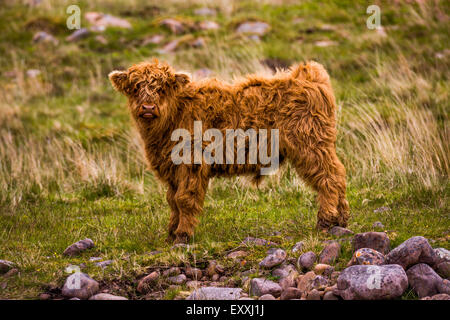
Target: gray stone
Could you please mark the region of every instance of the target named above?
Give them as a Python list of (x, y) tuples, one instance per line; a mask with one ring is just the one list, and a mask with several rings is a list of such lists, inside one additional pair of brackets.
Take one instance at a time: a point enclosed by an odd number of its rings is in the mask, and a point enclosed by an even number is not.
[(360, 233), (355, 235), (352, 241), (353, 246), (353, 250), (355, 251), (361, 248), (370, 248), (378, 251), (383, 254), (387, 254), (390, 249), (390, 241), (386, 233), (382, 232), (368, 232), (364, 233)]
[(185, 270), (185, 273), (187, 277), (189, 277), (193, 279), (201, 279), (203, 275), (203, 273), (201, 269), (191, 267), (187, 267)]
[(160, 24), (163, 26), (167, 27), (172, 33), (176, 34), (180, 34), (185, 32), (186, 30), (185, 26), (180, 21), (173, 19), (169, 19), (171, 18), (162, 20)]
[(269, 294), (265, 294), (265, 295), (260, 296), (258, 300), (276, 300), (276, 299), (273, 295)]
[(162, 275), (166, 277), (179, 275), (181, 272), (180, 268), (178, 267), (172, 267), (168, 269), (163, 272)]
[(173, 276), (168, 278), (169, 283), (177, 285), (181, 285), (185, 283), (187, 280), (186, 276), (183, 274), (178, 274), (180, 275)]
[(71, 42), (75, 42), (85, 38), (89, 36), (90, 35), (90, 31), (89, 30), (85, 28), (82, 28), (75, 31), (70, 35), (67, 38), (66, 36), (66, 41)]
[(91, 278), (85, 273), (76, 272), (71, 275), (67, 278), (65, 283), (62, 289), (62, 295), (66, 297), (71, 298), (87, 299), (99, 291), (99, 286), (98, 282)]
[(132, 26), (127, 20), (107, 14), (102, 13), (98, 12), (87, 12), (85, 15), (85, 19), (93, 26), (92, 30), (97, 31), (104, 31), (108, 27), (112, 27), (130, 29)]
[(311, 251), (310, 251), (301, 255), (298, 260), (298, 265), (299, 269), (307, 269), (307, 270), (311, 269), (316, 261), (317, 257), (315, 253)]
[(325, 293), (323, 297), (323, 300), (339, 300), (339, 297), (335, 295), (332, 291), (329, 291)]
[(373, 212), (376, 213), (381, 213), (392, 210), (390, 208), (386, 206), (381, 206), (383, 207), (380, 207), (374, 210)]
[(15, 267), (14, 263), (6, 260), (0, 260), (0, 274), (2, 274), (6, 273), (10, 270)]
[(379, 221), (375, 221), (377, 222), (374, 222), (372, 226), (374, 228), (383, 229), (386, 227)]
[(185, 300), (237, 300), (241, 298), (242, 290), (241, 288), (230, 288), (222, 287), (224, 288), (216, 287), (204, 287), (193, 291)]
[(151, 290), (150, 289), (152, 286), (156, 284), (160, 276), (160, 273), (157, 271), (153, 271), (153, 272), (146, 276), (140, 280), (137, 287), (137, 291), (143, 294), (144, 294)]
[(351, 259), (348, 264), (348, 266), (355, 265), (383, 265), (385, 262), (385, 256), (381, 253), (373, 249), (369, 248), (362, 248), (355, 251)]
[(194, 12), (195, 15), (204, 16), (215, 16), (216, 14), (216, 10), (211, 8), (203, 7), (201, 8), (195, 9)]
[(409, 284), (414, 291), (418, 294), (419, 298), (430, 296), (440, 293), (450, 294), (450, 282), (442, 279), (429, 265), (422, 263), (415, 265), (408, 269), (407, 273)]
[(107, 261), (103, 261), (95, 263), (95, 265), (104, 269), (105, 268), (114, 262), (112, 261), (114, 260), (105, 260)]
[(281, 286), (277, 283), (263, 278), (255, 278), (250, 281), (250, 294), (253, 296), (261, 296), (265, 294), (270, 294), (274, 296), (275, 297), (279, 297), (282, 291), (282, 290)]
[(263, 246), (277, 246), (278, 244), (274, 242), (269, 241), (264, 239), (251, 237), (246, 237), (242, 242), (242, 244), (250, 245)]
[(434, 250), (439, 259), (445, 261), (450, 261), (450, 251), (444, 248), (437, 248)]
[(321, 300), (321, 296), (320, 292), (316, 289), (314, 289), (310, 291), (307, 295), (306, 300)]
[(220, 28), (220, 25), (217, 23), (213, 21), (201, 21), (198, 26), (200, 30), (216, 30)]
[(269, 24), (268, 24), (264, 22), (245, 22), (241, 24), (240, 24), (236, 30), (238, 33), (253, 34), (259, 35), (261, 36), (265, 34), (269, 29), (270, 28)]
[(280, 267), (273, 270), (272, 272), (272, 276), (283, 278), (287, 277), (291, 273), (296, 271), (294, 266), (287, 264), (288, 265), (280, 266)]
[(40, 32), (35, 33), (32, 39), (33, 43), (50, 43), (54, 45), (57, 45), (59, 42), (54, 36), (44, 31), (40, 31)]
[(420, 263), (424, 263), (428, 264), (432, 266), (437, 262), (438, 258), (436, 253), (425, 238), (420, 236), (416, 236), (409, 239), (404, 242), (390, 252), (386, 257), (386, 264), (397, 264), (402, 266), (405, 270), (409, 267), (416, 264)]
[(339, 243), (335, 241), (334, 241), (330, 243), (322, 250), (322, 251), (319, 256), (319, 263), (325, 264), (329, 264), (329, 265), (335, 262), (339, 256), (341, 247)]
[(91, 239), (87, 238), (83, 240), (81, 240), (67, 247), (63, 253), (63, 255), (69, 256), (73, 256), (77, 255), (86, 250), (95, 247), (94, 243)]
[(431, 297), (427, 297), (420, 299), (423, 300), (450, 300), (450, 295), (448, 294), (438, 294), (436, 295), (435, 295)]
[(366, 265), (356, 265), (344, 269), (340, 274), (337, 281), (337, 288), (332, 292), (346, 300), (369, 300), (392, 299), (400, 297), (404, 292), (408, 285), (408, 278), (405, 272), (401, 266), (397, 265), (370, 266)]
[(89, 298), (89, 300), (128, 300), (127, 298), (120, 296), (118, 296), (106, 293), (99, 293)]
[(281, 249), (277, 249), (275, 250), (274, 250), (263, 259), (259, 264), (260, 267), (265, 268), (271, 268), (275, 266), (279, 265), (285, 260), (287, 255), (285, 251)]
[(444, 278), (449, 279), (450, 279), (450, 262), (446, 261), (445, 261), (437, 264), (435, 268), (436, 272)]
[(304, 244), (304, 243), (305, 242), (302, 241), (298, 242), (293, 246), (292, 251), (293, 253), (300, 252), (302, 251)]
[(349, 229), (338, 226), (335, 226), (329, 230), (329, 233), (332, 235), (339, 237), (347, 235), (350, 235), (354, 233), (350, 230)]
[(296, 288), (292, 287), (288, 287), (281, 293), (280, 300), (286, 300), (297, 299), (301, 298), (302, 294), (302, 291)]

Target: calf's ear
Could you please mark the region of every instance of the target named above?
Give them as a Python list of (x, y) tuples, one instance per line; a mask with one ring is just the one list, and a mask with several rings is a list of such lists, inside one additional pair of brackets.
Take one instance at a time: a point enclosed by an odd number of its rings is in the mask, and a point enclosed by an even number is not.
[(183, 87), (185, 85), (190, 82), (190, 76), (188, 74), (184, 73), (176, 73), (175, 75), (175, 79), (176, 83), (179, 87)]
[(128, 93), (130, 84), (128, 79), (128, 75), (126, 71), (112, 71), (108, 76), (114, 89), (121, 93), (126, 94)]

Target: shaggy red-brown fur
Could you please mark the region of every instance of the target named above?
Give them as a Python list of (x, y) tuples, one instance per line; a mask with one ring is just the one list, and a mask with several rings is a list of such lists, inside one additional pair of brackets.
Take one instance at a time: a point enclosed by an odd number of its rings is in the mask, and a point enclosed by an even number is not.
[(169, 226), (169, 237), (177, 242), (186, 242), (193, 234), (197, 221), (197, 217), (202, 210), (205, 195), (210, 177), (249, 174), (259, 180), (261, 164), (196, 164), (174, 164), (171, 159), (171, 150), (179, 141), (171, 141), (171, 134), (175, 129), (184, 128), (193, 134), (194, 120), (202, 120), (203, 131), (216, 127), (224, 133), (226, 129), (273, 129), (279, 129), (280, 163), (287, 159), (292, 163), (300, 177), (318, 193), (319, 208), (317, 227), (324, 229), (337, 225), (346, 226), (349, 215), (349, 205), (345, 198), (346, 186), (345, 169), (336, 154), (335, 143), (336, 139), (335, 100), (328, 75), (323, 66), (315, 62), (297, 65), (286, 71), (280, 71), (272, 77), (252, 75), (235, 84), (229, 84), (213, 79), (194, 82), (185, 74), (175, 72), (169, 65), (154, 60), (150, 63), (143, 63), (132, 66), (126, 71), (113, 71), (109, 76), (114, 88), (128, 97), (128, 107), (144, 142), (146, 154), (151, 167), (159, 179), (168, 185), (167, 198), (171, 211)]

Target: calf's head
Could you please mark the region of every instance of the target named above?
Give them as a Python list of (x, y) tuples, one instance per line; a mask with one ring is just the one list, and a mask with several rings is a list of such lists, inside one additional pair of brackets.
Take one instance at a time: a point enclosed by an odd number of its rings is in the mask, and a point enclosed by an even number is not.
[(190, 82), (189, 76), (182, 73), (175, 73), (173, 69), (168, 65), (164, 63), (160, 63), (155, 59), (151, 62), (145, 62), (132, 66), (126, 71), (114, 71), (109, 74), (109, 78), (114, 88), (128, 97), (128, 106), (134, 119), (139, 123), (150, 125), (158, 121), (169, 119), (174, 107), (174, 98), (179, 90)]

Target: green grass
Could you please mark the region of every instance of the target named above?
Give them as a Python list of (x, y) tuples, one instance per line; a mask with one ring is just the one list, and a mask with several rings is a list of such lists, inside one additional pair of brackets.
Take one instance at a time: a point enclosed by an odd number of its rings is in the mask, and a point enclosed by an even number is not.
[[(331, 76), (339, 107), (337, 148), (348, 174), (348, 198), (351, 208), (349, 228), (355, 232), (371, 231), (373, 222), (382, 221), (394, 247), (412, 236), (421, 235), (433, 240), (432, 246), (450, 246), (449, 185), (448, 75), (450, 60), (447, 50), (449, 23), (441, 17), (450, 11), (448, 2), (442, 1), (435, 5), (393, 5), (381, 2), (382, 21), (387, 37), (366, 28), (366, 1), (337, 1), (319, 5), (312, 1), (265, 1), (263, 5), (252, 1), (234, 1), (230, 7), (214, 1), (218, 16), (204, 18), (221, 24), (219, 31), (192, 31), (193, 37), (203, 36), (208, 44), (203, 48), (182, 47), (174, 53), (162, 55), (157, 52), (159, 45), (140, 46), (145, 37), (157, 33), (166, 36), (165, 43), (177, 37), (157, 24), (163, 17), (175, 17), (187, 21), (202, 21), (192, 11), (202, 4), (196, 1), (143, 4), (139, 1), (79, 1), (82, 12), (99, 11), (125, 17), (133, 26), (132, 30), (108, 29), (102, 34), (108, 41), (107, 45), (98, 44), (94, 34), (76, 43), (68, 43), (63, 39), (72, 32), (65, 28), (65, 9), (69, 1), (47, 1), (33, 8), (9, 0), (0, 12), (0, 177), (0, 258), (14, 261), (21, 271), (18, 275), (0, 280), (6, 287), (0, 290), (0, 297), (33, 299), (53, 286), (61, 286), (67, 275), (63, 270), (70, 264), (87, 264), (84, 270), (115, 293), (134, 298), (144, 298), (135, 292), (136, 279), (150, 268), (157, 266), (196, 264), (203, 266), (211, 259), (218, 260), (239, 281), (239, 272), (255, 268), (258, 275), (258, 263), (265, 254), (265, 248), (249, 247), (245, 265), (237, 265), (225, 257), (227, 251), (237, 247), (246, 236), (260, 237), (279, 243), (281, 248), (290, 249), (296, 241), (305, 241), (304, 251), (312, 250), (319, 254), (329, 236), (315, 231), (317, 207), (314, 193), (302, 184), (288, 166), (277, 176), (269, 178), (260, 189), (251, 188), (240, 178), (212, 181), (205, 203), (205, 208), (191, 246), (187, 249), (174, 249), (166, 242), (169, 211), (164, 189), (145, 168), (140, 144), (125, 108), (125, 99), (112, 90), (107, 78), (109, 72), (155, 56), (168, 61), (177, 68), (192, 71), (206, 66), (218, 77), (229, 80), (251, 72), (268, 71), (261, 61), (270, 58), (290, 63), (312, 59), (324, 64)], [(236, 34), (233, 28), (249, 18), (265, 21), (272, 26), (259, 43)], [(94, 240), (96, 247), (75, 258), (62, 257), (62, 252), (71, 243), (88, 237)], [(56, 46), (31, 43), (33, 34), (40, 30), (50, 31), (61, 42)], [(344, 241), (337, 269), (344, 268), (351, 255), (350, 245)], [(94, 255), (115, 261), (103, 270), (87, 260)], [(187, 288), (174, 288), (162, 292), (162, 298), (171, 299)], [(322, 48), (313, 45), (318, 40), (335, 40), (339, 45)], [(35, 79), (26, 78), (27, 69), (38, 69), (43, 72)], [(390, 206), (390, 211), (373, 213), (380, 206)], [(150, 13), (152, 4), (159, 8), (159, 14)], [(408, 291), (403, 298), (415, 299), (414, 293)], [(6, 75), (9, 70), (16, 73), (14, 79)], [(163, 252), (150, 256), (155, 249)]]

